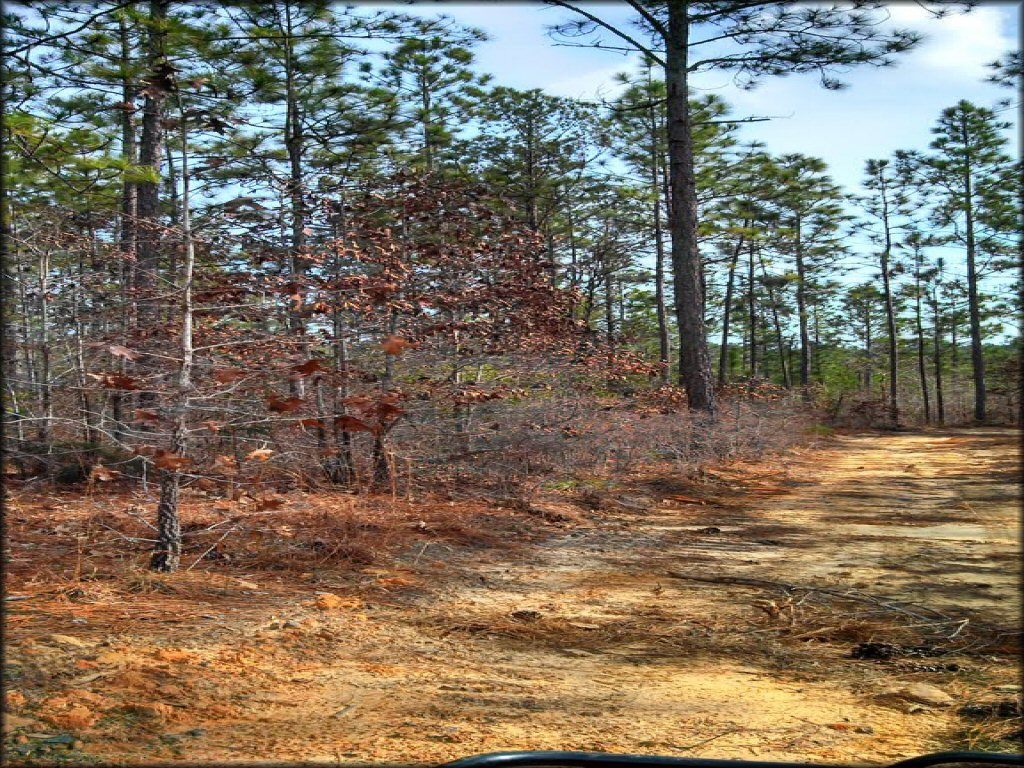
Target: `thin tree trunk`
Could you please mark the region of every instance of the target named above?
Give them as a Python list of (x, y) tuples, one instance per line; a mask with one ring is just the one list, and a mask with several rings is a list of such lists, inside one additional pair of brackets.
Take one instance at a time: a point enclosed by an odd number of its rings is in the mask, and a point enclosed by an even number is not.
[(872, 319), (869, 307), (865, 307), (864, 314), (865, 352), (864, 389), (870, 394), (873, 381), (873, 369), (874, 363), (873, 356), (874, 352), (873, 348)]
[(356, 481), (355, 465), (352, 450), (352, 435), (348, 429), (340, 428), (338, 423), (346, 414), (347, 408), (345, 402), (349, 396), (348, 375), (348, 348), (345, 336), (346, 332), (339, 313), (336, 309), (334, 326), (336, 369), (339, 374), (338, 396), (341, 404), (335, 408), (335, 445), (338, 452), (336, 463), (332, 465), (329, 474), (331, 481), (344, 485), (350, 485)]
[(810, 345), (806, 293), (806, 273), (801, 232), (802, 223), (801, 218), (797, 216), (795, 227), (795, 258), (798, 278), (796, 286), (796, 297), (798, 316), (800, 346), (799, 375), (805, 399), (811, 396), (808, 389), (810, 382)]
[(655, 297), (659, 347), (660, 378), (663, 385), (670, 384), (670, 361), (671, 349), (665, 299), (664, 248), (661, 220), (661, 203), (659, 195), (653, 205), (655, 244)]
[(978, 281), (976, 267), (976, 243), (974, 227), (974, 209), (972, 169), (966, 118), (961, 117), (961, 136), (966, 152), (963, 180), (964, 186), (964, 202), (968, 295), (972, 370), (974, 385), (974, 421), (984, 423), (986, 419), (986, 393), (985, 370), (981, 332), (980, 307), (978, 292)]
[[(169, 226), (172, 231), (178, 230), (180, 225), (180, 203), (177, 174), (171, 147), (170, 139), (165, 133), (164, 142), (164, 152), (166, 167), (166, 173), (164, 177), (165, 195), (167, 202), (166, 210), (169, 220)], [(176, 282), (178, 271), (178, 248), (169, 248), (168, 252), (167, 273), (171, 282)], [(169, 311), (166, 319), (170, 322), (173, 312)]]
[[(724, 386), (728, 376), (728, 361), (729, 345), (728, 341), (730, 329), (731, 312), (735, 280), (735, 275), (739, 259), (744, 243), (744, 238), (741, 234), (729, 261), (727, 282), (723, 310), (723, 323), (720, 350), (718, 378), (718, 386)], [(745, 220), (744, 227), (749, 227), (749, 222)]]
[(924, 336), (922, 313), (921, 253), (919, 248), (915, 248), (915, 271), (914, 275), (915, 283), (915, 324), (917, 347), (917, 356), (919, 379), (922, 395), (924, 420), (927, 425), (931, 422), (931, 412), (929, 391), (926, 366), (926, 344)]
[[(352, 485), (356, 479), (355, 465), (353, 457), (351, 432), (343, 427), (341, 423), (347, 411), (346, 401), (349, 396), (349, 363), (347, 339), (348, 330), (342, 316), (340, 291), (336, 290), (332, 310), (332, 329), (334, 342), (335, 368), (337, 375), (337, 384), (334, 390), (334, 417), (333, 424), (335, 448), (337, 452), (336, 460), (327, 464), (327, 475), (332, 482), (343, 485)], [(347, 228), (343, 219), (344, 205), (342, 201), (337, 207), (331, 221), (335, 240), (342, 239)], [(334, 260), (334, 280), (340, 280), (342, 273), (340, 249), (336, 249)]]
[[(85, 264), (80, 252), (78, 263), (78, 279), (72, 290), (72, 324), (75, 330), (75, 348), (74, 356), (76, 377), (80, 393), (79, 398), (83, 421), (83, 441), (89, 446), (86, 450), (86, 457), (91, 465), (96, 457), (95, 449), (99, 446), (101, 439), (97, 423), (97, 415), (94, 411), (86, 380), (85, 369), (84, 343), (88, 330), (81, 316), (81, 292), (86, 284), (86, 271)], [(90, 251), (95, 265), (98, 242), (94, 224), (90, 215), (89, 233), (90, 237)]]
[(165, 52), (166, 34), (165, 24), (170, 0), (151, 0), (148, 40), (148, 66), (150, 85), (145, 97), (139, 155), (139, 164), (147, 169), (152, 177), (137, 184), (136, 201), (137, 223), (137, 249), (136, 286), (144, 295), (139, 297), (149, 304), (144, 312), (141, 306), (139, 315), (154, 316), (151, 293), (156, 289), (159, 261), (160, 229), (159, 225), (160, 207), (159, 180), (162, 168), (162, 155), (167, 93), (158, 85), (162, 68), (168, 66)]
[(749, 354), (750, 376), (751, 380), (756, 380), (758, 373), (757, 344), (756, 325), (757, 327), (755, 285), (755, 267), (754, 262), (755, 244), (750, 242), (748, 252), (747, 291), (747, 302), (750, 350)]
[[(665, 307), (665, 239), (662, 230), (662, 200), (656, 194), (652, 213), (654, 217), (654, 310), (657, 316), (657, 359), (662, 369), (660, 376), (663, 385), (671, 381), (672, 355), (672, 343), (669, 339), (669, 315)], [(655, 191), (657, 181), (655, 168)]]
[[(792, 388), (792, 382), (789, 366), (787, 362), (787, 354), (774, 290), (770, 282), (766, 279), (764, 283), (767, 289), (769, 302), (771, 307), (773, 323), (775, 332), (784, 387), (788, 389)], [(768, 278), (763, 257), (759, 251), (759, 260), (763, 278)]]
[(941, 337), (942, 333), (942, 320), (937, 288), (933, 288), (932, 298), (933, 320), (933, 359), (935, 383), (936, 405), (936, 420), (939, 425), (944, 425), (945, 417), (943, 390)]
[[(284, 141), (289, 161), (289, 175), (286, 189), (291, 208), (289, 262), (289, 275), (294, 284), (294, 295), (301, 298), (292, 301), (288, 311), (288, 324), (290, 332), (304, 357), (308, 357), (308, 343), (305, 338), (306, 325), (302, 313), (303, 280), (306, 272), (306, 213), (304, 197), (305, 182), (303, 168), (304, 136), (300, 102), (295, 83), (295, 64), (293, 47), (294, 33), (291, 15), (291, 3), (287, 1), (284, 5), (285, 18), (282, 30), (285, 58), (285, 84), (286, 108)], [(301, 377), (290, 381), (290, 391), (293, 397), (303, 398), (306, 394), (304, 381)]]
[[(193, 364), (193, 322), (192, 283), (195, 259), (194, 243), (191, 230), (190, 213), (190, 186), (188, 162), (187, 125), (179, 96), (182, 189), (181, 202), (181, 224), (183, 247), (183, 262), (178, 286), (181, 296), (180, 354), (181, 358), (174, 399), (172, 435), (170, 453), (183, 458), (187, 449), (187, 421), (192, 383), (191, 377)], [(182, 543), (179, 506), (181, 471), (176, 467), (160, 469), (160, 494), (157, 509), (157, 540), (150, 564), (152, 571), (173, 572), (179, 568)]]
[(609, 352), (609, 362), (611, 362), (612, 353), (614, 349), (616, 337), (615, 327), (614, 304), (614, 280), (613, 275), (609, 269), (605, 273), (604, 284), (605, 282), (604, 301), (606, 342)]
[(821, 359), (821, 335), (819, 306), (816, 301), (812, 306), (813, 318), (813, 342), (811, 350), (812, 375), (814, 382), (822, 382)]
[(37, 346), (39, 353), (38, 395), (41, 413), (37, 436), (40, 442), (47, 445), (51, 442), (53, 413), (52, 400), (50, 328), (49, 265), (49, 253), (44, 246), (39, 252), (37, 283), (39, 314), (39, 330)]
[(421, 127), (423, 139), (423, 148), (425, 165), (428, 172), (433, 171), (435, 162), (434, 147), (434, 138), (432, 128), (432, 104), (430, 88), (425, 81), (425, 72), (421, 72), (418, 84), (420, 93), (422, 117), (421, 122)]
[(52, 427), (54, 414), (53, 410), (52, 393), (50, 318), (49, 252), (44, 244), (39, 253), (38, 270), (38, 280), (39, 332), (38, 339), (39, 361), (37, 387), (41, 414), (37, 431), (37, 438), (47, 455), (46, 466), (47, 477), (52, 481), (56, 473), (56, 466), (52, 458), (54, 451)]
[(898, 383), (898, 341), (896, 321), (891, 286), (890, 263), (892, 251), (892, 244), (889, 214), (889, 204), (884, 175), (884, 171), (879, 171), (879, 179), (882, 208), (882, 221), (884, 233), (884, 247), (880, 255), (880, 264), (881, 268), (888, 340), (889, 376), (889, 403), (888, 413), (891, 426), (895, 427), (899, 426)]
[[(159, 308), (157, 303), (159, 291), (158, 282), (161, 238), (160, 215), (160, 180), (167, 93), (162, 86), (167, 78), (166, 27), (169, 0), (151, 0), (147, 46), (148, 86), (144, 103), (141, 137), (139, 147), (139, 164), (149, 171), (150, 178), (137, 184), (136, 199), (136, 242), (135, 293), (138, 304), (137, 325), (141, 327), (158, 322)], [(141, 391), (138, 397), (139, 406), (150, 407), (157, 397), (153, 391)]]
[[(132, 288), (136, 283), (136, 266), (137, 250), (136, 241), (137, 187), (135, 183), (127, 180), (122, 182), (118, 232), (120, 256), (118, 262), (121, 309), (120, 316), (121, 344), (128, 346), (129, 329), (138, 323), (138, 304)], [(132, 54), (132, 44), (125, 16), (119, 16), (120, 63), (123, 73), (121, 82), (123, 107), (120, 114), (121, 130), (121, 158), (129, 166), (138, 163), (138, 148), (133, 105), (137, 94), (129, 73)], [(110, 397), (113, 426), (112, 433), (116, 442), (125, 443), (127, 436), (123, 411), (125, 395), (122, 391), (114, 390)], [(119, 373), (123, 375), (128, 372), (128, 361), (121, 356), (117, 364)]]
[(661, 380), (663, 385), (669, 385), (671, 378), (671, 343), (665, 292), (665, 247), (662, 223), (662, 205), (670, 206), (670, 197), (667, 165), (657, 148), (657, 125), (654, 112), (652, 109), (652, 191), (654, 195), (653, 211), (655, 243), (655, 294), (659, 341), (659, 361), (661, 365)]

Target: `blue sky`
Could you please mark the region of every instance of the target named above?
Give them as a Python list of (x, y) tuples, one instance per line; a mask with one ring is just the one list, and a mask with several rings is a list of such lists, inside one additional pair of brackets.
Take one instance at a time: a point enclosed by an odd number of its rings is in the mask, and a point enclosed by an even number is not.
[[(755, 91), (743, 91), (734, 86), (728, 73), (702, 74), (694, 84), (703, 91), (716, 93), (732, 105), (736, 116), (773, 116), (777, 119), (742, 126), (743, 140), (762, 140), (773, 153), (798, 152), (824, 158), (837, 181), (851, 191), (857, 191), (866, 158), (886, 157), (897, 149), (925, 149), (930, 139), (929, 131), (943, 109), (964, 98), (987, 107), (1014, 94), (1011, 90), (984, 83), (987, 63), (1017, 46), (1020, 9), (1017, 3), (985, 3), (970, 12), (936, 20), (913, 2), (898, 2), (888, 6), (891, 26), (919, 31), (927, 38), (914, 52), (900, 56), (895, 68), (857, 68), (843, 77), (850, 87), (840, 92), (824, 91), (814, 75), (766, 79)], [(572, 17), (571, 12), (534, 2), (446, 2), (442, 0), (422, 0), (411, 5), (402, 4), (401, 10), (428, 15), (444, 14), (485, 31), (492, 39), (476, 48), (478, 70), (494, 75), (494, 83), (519, 88), (540, 88), (552, 94), (591, 99), (600, 96), (610, 99), (616, 92), (614, 73), (636, 70), (637, 57), (584, 48), (557, 47), (545, 33), (545, 26)], [(581, 3), (581, 6), (616, 23), (632, 18), (632, 10), (623, 2)], [(1007, 120), (1016, 120), (1016, 106), (1003, 113)], [(359, 6), (396, 8), (396, 4), (363, 4)], [(1016, 153), (1017, 130), (1009, 133)]]

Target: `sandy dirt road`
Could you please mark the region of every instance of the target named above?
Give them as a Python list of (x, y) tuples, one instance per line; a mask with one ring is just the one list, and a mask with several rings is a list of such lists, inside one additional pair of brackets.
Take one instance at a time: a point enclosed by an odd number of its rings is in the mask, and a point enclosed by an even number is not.
[[(281, 605), (267, 621), (228, 622), (187, 635), (128, 636), (81, 651), (100, 676), (75, 687), (100, 698), (82, 706), (108, 713), (79, 736), (82, 753), (106, 759), (295, 760), (353, 763), (435, 763), (466, 755), (508, 749), (559, 749), (841, 763), (879, 763), (961, 745), (971, 725), (957, 710), (1011, 691), (1021, 672), (1013, 650), (1020, 613), (1019, 433), (1005, 428), (837, 436), (823, 448), (789, 455), (776, 465), (727, 465), (708, 472), (695, 485), (640, 478), (627, 490), (625, 505), (596, 513), (542, 542), (512, 548), (419, 547), (404, 564), (411, 588), (384, 600), (350, 595), (331, 606), (299, 602)], [(950, 652), (940, 658), (909, 655), (880, 660), (852, 658), (858, 643), (875, 641), (943, 647), (943, 637)], [(891, 692), (912, 683), (926, 684), (952, 697), (946, 704), (914, 702)], [(34, 650), (37, 664), (47, 659), (45, 642)]]

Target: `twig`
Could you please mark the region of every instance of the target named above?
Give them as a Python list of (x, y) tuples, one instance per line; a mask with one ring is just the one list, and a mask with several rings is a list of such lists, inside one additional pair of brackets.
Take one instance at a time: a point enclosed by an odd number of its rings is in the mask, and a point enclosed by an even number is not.
[(680, 750), (691, 750), (704, 745), (723, 736), (740, 732), (744, 729), (738, 728), (731, 728), (694, 744), (683, 746), (677, 746), (676, 748)]
[(132, 542), (137, 542), (154, 543), (158, 540), (145, 538), (128, 536), (124, 534), (116, 529), (101, 522), (97, 522), (98, 525), (111, 531), (124, 540)]
[(238, 530), (238, 526), (229, 529), (216, 541), (206, 550), (189, 566), (185, 570), (185, 572), (190, 571), (212, 551), (231, 533)]
[[(825, 588), (796, 585), (764, 579), (733, 576), (707, 576), (667, 570), (666, 575), (674, 578), (708, 583), (733, 584), (758, 588), (769, 588), (782, 589), (787, 592), (798, 590), (814, 591), (853, 601), (878, 605), (893, 611), (903, 613), (923, 621), (929, 621), (928, 617), (911, 610), (902, 603), (886, 599), (881, 599), (852, 591), (842, 591)], [(950, 617), (935, 610), (924, 606), (913, 605), (913, 607), (926, 611), (945, 620), (950, 620)]]
[(420, 559), (430, 544), (432, 542), (424, 542), (419, 552), (412, 563), (413, 567), (417, 565)]
[(950, 635), (945, 639), (952, 639), (958, 636), (963, 629), (968, 625), (970, 619), (963, 619), (960, 623), (956, 630)]
[(141, 515), (134, 513), (128, 509), (121, 510), (123, 513), (141, 523), (151, 529), (157, 531), (157, 527), (152, 524), (141, 516)]

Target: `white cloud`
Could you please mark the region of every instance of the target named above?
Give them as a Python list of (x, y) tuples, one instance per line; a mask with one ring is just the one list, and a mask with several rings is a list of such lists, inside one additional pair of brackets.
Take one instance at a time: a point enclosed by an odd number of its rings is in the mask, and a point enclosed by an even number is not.
[(590, 100), (600, 98), (611, 99), (626, 87), (614, 81), (615, 75), (622, 72), (633, 74), (637, 68), (635, 56), (621, 58), (612, 66), (580, 73), (545, 83), (543, 87), (545, 91), (553, 95)]
[(913, 29), (928, 36), (919, 48), (906, 57), (906, 64), (920, 66), (939, 76), (960, 81), (982, 79), (987, 73), (985, 65), (1016, 46), (1013, 18), (1016, 9), (1012, 7), (989, 5), (980, 6), (968, 13), (950, 15), (942, 19), (935, 19), (914, 3), (892, 4), (889, 8), (894, 25)]

